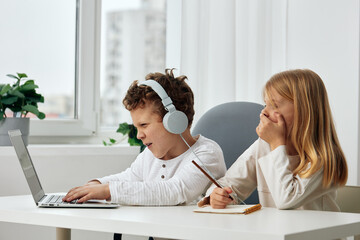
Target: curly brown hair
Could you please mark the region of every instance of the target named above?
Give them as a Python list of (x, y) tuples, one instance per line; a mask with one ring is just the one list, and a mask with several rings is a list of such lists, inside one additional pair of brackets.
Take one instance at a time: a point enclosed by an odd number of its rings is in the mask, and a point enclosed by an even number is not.
[[(173, 72), (174, 69), (165, 69), (165, 74), (157, 72), (153, 73), (149, 73), (145, 78), (147, 80), (153, 80), (159, 83), (164, 89), (172, 101), (177, 110), (181, 111), (185, 113), (188, 119), (188, 126), (190, 127), (192, 123), (194, 114), (195, 114), (194, 107), (194, 97), (193, 93), (191, 89), (185, 81), (187, 78), (186, 76), (182, 75), (175, 78)], [(123, 104), (127, 110), (131, 111), (139, 107), (143, 107), (146, 102), (152, 102), (154, 107), (154, 111), (158, 114), (163, 118), (167, 112), (162, 103), (161, 99), (158, 95), (150, 86), (142, 85), (138, 85), (139, 81), (134, 81), (129, 88), (125, 97), (123, 100)]]

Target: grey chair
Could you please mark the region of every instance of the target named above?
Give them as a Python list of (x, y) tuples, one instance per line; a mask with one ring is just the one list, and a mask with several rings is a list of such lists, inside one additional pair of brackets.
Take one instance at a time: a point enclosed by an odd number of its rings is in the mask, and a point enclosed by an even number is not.
[[(360, 186), (346, 186), (339, 188), (337, 191), (337, 197), (336, 201), (338, 204), (342, 212), (356, 213), (360, 213)], [(354, 235), (354, 240), (360, 240), (360, 235), (356, 235), (355, 237)]]
[[(194, 135), (200, 134), (217, 142), (223, 150), (226, 165), (228, 169), (235, 161), (258, 137), (255, 130), (259, 122), (259, 115), (263, 107), (262, 105), (250, 102), (229, 102), (214, 107), (206, 112), (199, 120), (191, 133)], [(257, 190), (255, 190), (246, 200), (246, 204), (254, 204), (259, 203)]]

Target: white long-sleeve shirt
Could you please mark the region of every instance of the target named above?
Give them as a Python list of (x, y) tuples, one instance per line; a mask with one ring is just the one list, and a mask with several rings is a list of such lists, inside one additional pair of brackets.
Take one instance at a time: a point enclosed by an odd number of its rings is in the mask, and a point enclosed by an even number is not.
[[(291, 156), (287, 155), (285, 146), (280, 146), (272, 151), (268, 143), (260, 138), (248, 148), (227, 171), (224, 177), (218, 181), (224, 185), (231, 187), (236, 194), (242, 199), (246, 199), (253, 191), (257, 186), (260, 203), (265, 207), (275, 207), (281, 209), (302, 209), (315, 210), (340, 211), (335, 201), (336, 197), (336, 188), (330, 188), (326, 189), (322, 187), (323, 173), (321, 169), (309, 178), (301, 178), (297, 175), (293, 175), (293, 171), (298, 165), (300, 160), (298, 156)], [(210, 195), (215, 186), (211, 186), (207, 192), (207, 196)], [(209, 198), (205, 198), (199, 205), (206, 203)]]
[[(111, 201), (126, 205), (168, 205), (189, 204), (198, 200), (210, 185), (210, 180), (190, 161), (194, 160), (201, 165), (193, 154), (190, 149), (173, 159), (167, 160), (162, 160), (155, 158), (151, 151), (146, 148), (136, 159), (128, 169), (118, 174), (112, 175), (97, 179), (102, 183), (109, 183), (111, 197)], [(222, 151), (218, 144), (213, 141), (202, 136), (197, 136), (197, 140), (191, 147), (209, 171), (217, 178), (224, 176), (226, 169)]]

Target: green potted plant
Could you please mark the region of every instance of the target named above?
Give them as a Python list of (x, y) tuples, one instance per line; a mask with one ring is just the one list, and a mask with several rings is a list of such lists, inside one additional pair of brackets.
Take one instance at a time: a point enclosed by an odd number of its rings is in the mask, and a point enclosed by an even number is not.
[[(146, 147), (142, 142), (141, 140), (137, 139), (137, 131), (136, 127), (132, 124), (129, 124), (125, 122), (123, 123), (121, 123), (116, 131), (117, 132), (122, 133), (125, 137), (127, 134), (128, 140), (128, 144), (129, 142), (130, 146), (140, 146), (140, 152), (142, 152), (145, 148)], [(110, 137), (109, 142), (103, 141), (103, 144), (106, 146), (110, 146), (115, 144), (119, 142), (115, 139), (111, 138)]]
[(14, 129), (20, 129), (23, 135), (25, 144), (27, 144), (27, 139), (29, 132), (29, 118), (27, 117), (28, 113), (32, 113), (40, 119), (44, 119), (46, 115), (38, 110), (38, 103), (44, 103), (44, 97), (40, 94), (36, 92), (37, 85), (34, 82), (34, 80), (29, 79), (25, 73), (17, 73), (16, 75), (8, 74), (7, 76), (16, 80), (13, 84), (0, 84), (0, 146), (7, 146), (11, 145), (8, 135), (8, 131)]

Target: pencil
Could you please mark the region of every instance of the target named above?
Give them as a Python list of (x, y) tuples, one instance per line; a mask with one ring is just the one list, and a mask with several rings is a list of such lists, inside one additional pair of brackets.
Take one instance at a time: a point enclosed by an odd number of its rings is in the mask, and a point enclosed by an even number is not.
[(261, 209), (262, 207), (262, 205), (261, 204), (257, 204), (253, 206), (248, 208), (245, 210), (244, 214), (249, 214), (256, 211)]
[[(215, 179), (211, 176), (201, 167), (193, 160), (192, 161), (192, 162), (206, 177), (213, 183), (218, 187), (221, 188), (223, 188), (216, 179)], [(245, 205), (247, 204), (242, 200), (235, 194), (235, 198), (237, 198), (237, 200)], [(229, 194), (229, 198), (233, 200), (234, 200), (234, 197), (230, 195)], [(206, 170), (208, 171), (207, 168)]]
[[(224, 188), (213, 178), (202, 168), (193, 160), (192, 159), (192, 163), (207, 177), (208, 177), (209, 180), (214, 183), (217, 187), (222, 188)], [(233, 200), (233, 198), (230, 194), (229, 197), (229, 198)]]
[(208, 177), (209, 180), (214, 183), (217, 187), (222, 188), (222, 186), (214, 179), (202, 168), (193, 160), (192, 159), (192, 163), (198, 168), (199, 168), (200, 171), (207, 177)]

